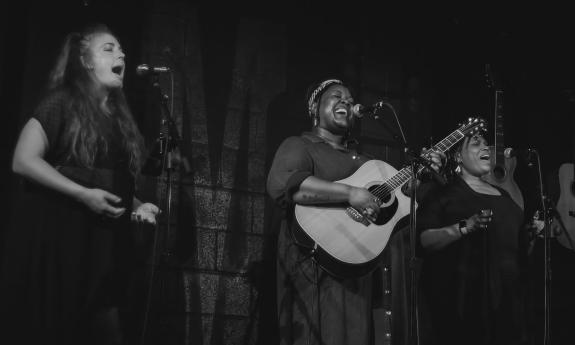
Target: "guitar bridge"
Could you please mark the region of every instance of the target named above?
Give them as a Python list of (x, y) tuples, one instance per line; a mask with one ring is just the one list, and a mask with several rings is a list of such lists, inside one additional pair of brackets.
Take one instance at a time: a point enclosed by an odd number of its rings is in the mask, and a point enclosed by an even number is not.
[(346, 210), (347, 215), (354, 220), (366, 226), (370, 226), (370, 221), (362, 214), (359, 211), (352, 207), (348, 207)]

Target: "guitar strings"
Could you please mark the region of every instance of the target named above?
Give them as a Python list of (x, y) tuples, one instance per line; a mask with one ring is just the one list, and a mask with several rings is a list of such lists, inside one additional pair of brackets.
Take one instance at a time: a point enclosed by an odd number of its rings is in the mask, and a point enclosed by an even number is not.
[[(413, 176), (412, 172), (408, 168), (404, 167), (396, 174), (381, 184), (377, 187), (370, 191), (375, 196), (380, 199), (381, 199), (403, 185), (406, 182)], [(449, 135), (430, 149), (421, 155), (426, 157), (430, 151), (439, 149), (440, 151), (445, 152), (463, 138), (465, 136), (458, 130)], [(419, 174), (424, 168), (419, 166), (417, 174)], [(395, 187), (391, 184), (392, 182), (397, 185)], [(457, 138), (456, 134), (461, 135)], [(454, 137), (452, 142), (451, 138)]]

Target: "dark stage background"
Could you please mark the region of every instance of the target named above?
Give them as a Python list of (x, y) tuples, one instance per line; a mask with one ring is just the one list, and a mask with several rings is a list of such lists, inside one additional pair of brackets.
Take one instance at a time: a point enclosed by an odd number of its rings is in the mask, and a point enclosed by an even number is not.
[[(86, 21), (103, 21), (116, 32), (128, 56), (125, 88), (135, 116), (151, 148), (159, 133), (161, 115), (149, 79), (135, 75), (135, 66), (142, 63), (172, 67), (174, 88), (168, 75), (159, 76), (163, 91), (173, 97), (173, 115), (183, 140), (180, 149), (190, 165), (173, 175), (171, 231), (161, 231), (161, 252), (151, 308), (150, 343), (177, 344), (274, 344), (277, 340), (275, 321), (275, 212), (265, 194), (265, 177), (275, 150), (283, 139), (309, 128), (304, 97), (307, 84), (325, 77), (340, 77), (352, 83), (358, 103), (369, 104), (387, 96), (393, 103), (410, 146), (417, 149), (443, 138), (469, 116), (482, 116), (493, 126), (493, 90), (486, 81), (484, 65), (489, 64), (504, 95), (505, 147), (537, 149), (541, 158), (545, 193), (556, 199), (560, 192), (556, 174), (560, 164), (573, 161), (575, 78), (572, 20), (565, 11), (519, 10), (388, 8), (381, 12), (360, 9), (280, 5), (263, 8), (228, 5), (217, 8), (184, 1), (128, 1), (86, 0), (37, 5), (14, 4), (11, 10), (3, 12), (0, 63), (0, 92), (3, 102), (1, 187), (7, 204), (2, 208), (2, 219), (9, 219), (12, 196), (18, 192), (18, 180), (10, 172), (10, 159), (18, 131), (35, 106), (64, 34)], [(382, 302), (381, 308), (388, 311), (393, 303), (394, 319), (383, 317), (379, 329), (380, 343), (404, 344), (405, 335), (405, 238), (405, 232), (392, 242), (384, 261), (392, 266), (392, 274), (382, 279), (392, 291), (393, 301)], [(399, 132), (392, 113), (386, 111), (381, 122), (364, 118), (355, 131), (365, 150), (399, 168), (405, 160), (397, 142)], [(572, 268), (569, 254), (551, 262), (557, 266), (553, 294), (552, 344), (570, 343), (566, 323), (572, 303)], [(527, 215), (538, 208), (537, 172), (520, 156), (515, 176), (525, 197)], [(165, 208), (166, 176), (142, 178), (141, 193)], [(535, 290), (533, 307), (540, 316), (542, 292)], [(535, 344), (540, 344), (541, 320), (534, 319)], [(538, 273), (543, 259), (535, 252), (533, 271)], [(141, 246), (150, 246), (150, 232), (145, 230)], [(168, 229), (164, 218), (161, 230)], [(141, 267), (144, 276), (149, 266)], [(495, 130), (490, 126), (490, 140)]]

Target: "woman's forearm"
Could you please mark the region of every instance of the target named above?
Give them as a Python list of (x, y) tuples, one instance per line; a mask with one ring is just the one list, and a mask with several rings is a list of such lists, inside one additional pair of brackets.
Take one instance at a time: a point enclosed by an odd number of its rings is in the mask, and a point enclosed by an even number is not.
[(352, 187), (348, 185), (326, 181), (313, 176), (310, 176), (302, 182), (297, 192), (294, 193), (293, 199), (296, 203), (303, 204), (331, 203), (346, 202), (349, 200), (350, 194)]
[(448, 226), (434, 229), (428, 229), (423, 231), (420, 236), (421, 246), (427, 250), (432, 251), (439, 250), (456, 241), (462, 237), (462, 234), (459, 228), (458, 224)]

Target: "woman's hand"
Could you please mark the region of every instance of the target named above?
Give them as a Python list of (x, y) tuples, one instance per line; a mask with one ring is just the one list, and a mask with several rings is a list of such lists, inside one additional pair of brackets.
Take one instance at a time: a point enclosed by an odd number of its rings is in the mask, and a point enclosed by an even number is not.
[(126, 207), (116, 207), (115, 205), (121, 202), (121, 198), (104, 190), (93, 188), (95, 189), (86, 188), (80, 193), (79, 198), (80, 202), (84, 203), (88, 208), (97, 214), (104, 215), (113, 218), (117, 218), (123, 215), (126, 210)]
[(466, 225), (467, 233), (471, 233), (475, 231), (482, 230), (487, 228), (492, 219), (492, 214), (493, 216), (492, 210), (481, 210), (479, 213), (472, 216), (466, 220), (467, 226)]
[(361, 212), (365, 216), (373, 222), (377, 219), (378, 213), (379, 215), (381, 201), (365, 188), (355, 187), (351, 187), (348, 201), (350, 205)]
[[(440, 151), (429, 151), (428, 156), (429, 154), (429, 160), (431, 160), (431, 167), (437, 172), (439, 172), (443, 165), (443, 163), (446, 159), (446, 154)], [(426, 148), (422, 148), (422, 153), (424, 153), (428, 150)]]
[(131, 216), (131, 220), (140, 223), (156, 224), (156, 216), (160, 213), (160, 209), (156, 205), (149, 203), (142, 203), (132, 212)]

